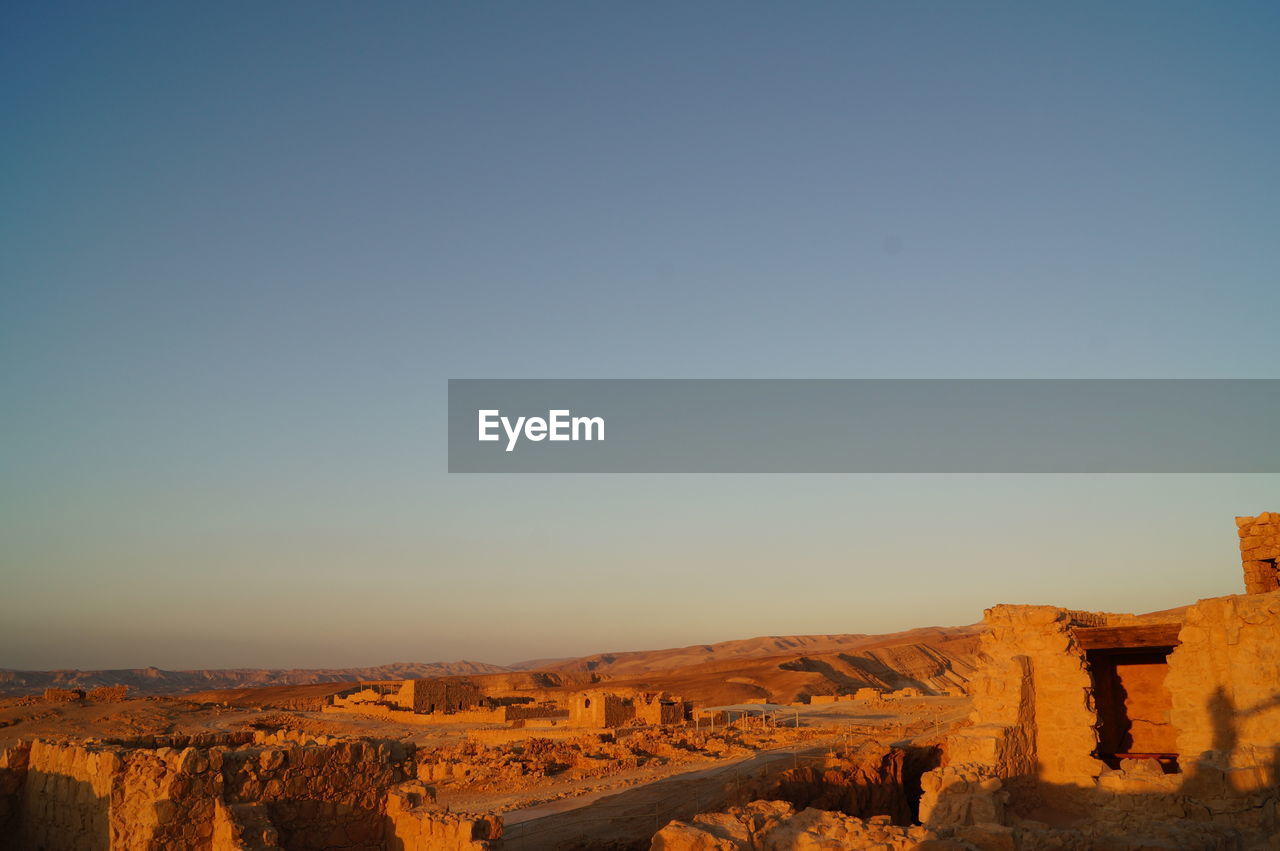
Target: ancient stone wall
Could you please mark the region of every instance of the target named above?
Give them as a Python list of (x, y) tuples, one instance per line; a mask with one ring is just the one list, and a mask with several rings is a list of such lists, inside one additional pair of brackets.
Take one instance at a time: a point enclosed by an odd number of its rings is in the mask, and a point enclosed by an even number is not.
[(413, 749), (398, 742), (351, 741), (330, 747), (310, 746), (243, 748), (223, 753), (225, 784), (224, 799), (228, 804), (263, 803), (271, 822), (279, 832), (281, 846), (292, 849), (321, 849), (329, 847), (380, 848), (386, 791), (407, 779), (406, 763), (411, 761)]
[(119, 768), (119, 758), (114, 752), (94, 750), (77, 745), (52, 745), (38, 741), (31, 744), (21, 796), (18, 837), (21, 847), (57, 849), (61, 851), (96, 851), (107, 848), (110, 840), (109, 803), (113, 777)]
[(81, 689), (66, 689), (53, 687), (49, 687), (44, 689), (42, 697), (46, 702), (70, 702), (84, 699), (86, 695), (85, 691)]
[(465, 724), (499, 724), (508, 721), (508, 712), (513, 707), (500, 707), (492, 709), (476, 709), (445, 713), (438, 713), (427, 714), (378, 703), (335, 704), (323, 708), (322, 712), (335, 714), (362, 715), (380, 718), (397, 723), (416, 726), (435, 726)]
[(599, 691), (592, 691), (574, 696), (570, 709), (570, 722), (572, 726), (587, 728), (614, 727), (621, 725), (635, 718), (635, 708), (631, 700), (612, 693)]
[(126, 699), (128, 694), (128, 685), (117, 685), (115, 686), (103, 686), (94, 688), (85, 693), (85, 699), (94, 702), (118, 702)]
[(1105, 766), (1091, 755), (1097, 746), (1096, 719), (1091, 698), (1091, 682), (1083, 650), (1076, 645), (1070, 630), (1075, 621), (1070, 611), (1048, 606), (1023, 606), (1000, 605), (987, 610), (981, 651), (986, 664), (970, 683), (973, 696), (972, 726), (960, 731), (948, 748), (949, 761), (989, 766), (996, 777), (1034, 776), (1049, 784), (1089, 784)]
[(497, 847), (503, 830), (502, 819), (492, 816), (441, 811), (426, 805), (431, 795), (421, 783), (410, 782), (390, 791), (387, 796), (386, 817), (386, 850), (391, 851), (416, 851), (420, 849), (486, 849)]
[(236, 747), (260, 741), (264, 736), (287, 735), (287, 732), (277, 733), (267, 733), (263, 731), (245, 731), (241, 732), (207, 732), (187, 734), (157, 735), (146, 735), (127, 738), (112, 738), (99, 741), (99, 745), (133, 749), (155, 749), (166, 748), (179, 750), (189, 748)]
[(1204, 599), (1188, 609), (1180, 643), (1171, 654), (1166, 684), (1172, 695), (1171, 721), (1177, 732), (1177, 743), (1189, 784), (1202, 794), (1251, 794), (1269, 786), (1273, 802), (1280, 777), (1280, 592)]
[[(53, 744), (41, 742), (0, 751), (0, 836), (12, 838), (20, 851), (55, 849), (70, 851), (151, 851), (158, 848), (179, 848), (197, 851), (316, 851), (328, 848), (375, 851), (385, 848), (484, 848), (502, 832), (498, 817), (460, 817), (437, 811), (419, 801), (411, 806), (391, 802), (390, 792), (413, 777), (417, 767), (414, 746), (391, 740), (343, 740), (330, 744), (216, 744), (206, 747), (135, 747), (117, 744)], [(390, 807), (400, 807), (399, 816), (389, 817)], [(412, 844), (427, 836), (432, 844)]]
[(465, 678), (444, 677), (437, 678), (410, 680), (405, 684), (411, 686), (411, 694), (410, 707), (413, 711), (423, 713), (453, 713), (478, 707), (483, 697), (483, 693), (479, 685), (473, 681)]
[(210, 851), (281, 851), (278, 841), (278, 833), (270, 822), (264, 807), (258, 804), (227, 805), (219, 801), (215, 807)]
[(654, 725), (679, 724), (685, 722), (686, 704), (682, 701), (664, 694), (644, 693), (625, 695), (596, 690), (575, 695), (570, 703), (569, 722), (571, 726), (586, 728), (609, 728), (631, 724)]
[(504, 707), (504, 716), (506, 721), (513, 721), (537, 719), (566, 719), (570, 716), (568, 711), (554, 706), (533, 706), (512, 705)]
[(685, 706), (683, 702), (655, 695), (647, 695), (634, 700), (635, 710), (635, 718), (642, 723), (653, 725), (667, 725), (683, 723), (684, 719)]
[(206, 750), (189, 747), (181, 750), (164, 747), (153, 750), (130, 750), (123, 753), (110, 752), (118, 767), (111, 783), (110, 805), (111, 849), (172, 848), (198, 848), (212, 841), (216, 805), (222, 793), (221, 755), (224, 748)]
[(1265, 512), (1255, 517), (1237, 517), (1236, 521), (1239, 537), (1246, 593), (1251, 594), (1265, 593), (1280, 590), (1280, 513)]

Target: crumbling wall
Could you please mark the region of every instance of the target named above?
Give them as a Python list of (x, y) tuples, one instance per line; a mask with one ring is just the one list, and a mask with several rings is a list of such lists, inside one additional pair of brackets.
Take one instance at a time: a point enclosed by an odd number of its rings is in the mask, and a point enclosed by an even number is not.
[(330, 747), (312, 746), (244, 748), (224, 753), (225, 798), (226, 804), (263, 803), (271, 822), (279, 833), (281, 846), (291, 849), (321, 849), (329, 847), (378, 848), (382, 838), (386, 790), (407, 780), (406, 767), (412, 761), (413, 747), (397, 742), (347, 741)]
[(434, 836), (430, 845), (391, 845), (397, 848), (482, 848), (502, 833), (499, 817), (456, 817), (436, 812), (419, 801), (388, 822), (389, 792), (410, 779), (416, 768), (415, 747), (393, 740), (345, 740), (329, 745), (291, 743), (277, 747), (252, 744), (150, 748), (97, 743), (84, 745), (40, 742), (0, 751), (0, 846), (30, 851), (152, 851), (159, 848), (206, 849), (210, 851), (309, 851), (332, 848), (379, 851), (396, 837)]
[(1236, 521), (1240, 542), (1240, 547), (1246, 590), (1247, 594), (1259, 594), (1280, 590), (1280, 513), (1265, 512), (1255, 517), (1237, 517)]
[(179, 750), (164, 747), (154, 750), (131, 750), (123, 753), (107, 752), (117, 767), (111, 784), (110, 801), (111, 849), (198, 848), (212, 842), (215, 810), (222, 792), (221, 756), (225, 748), (201, 749), (190, 747)]
[(127, 738), (115, 738), (103, 740), (97, 744), (129, 749), (142, 749), (151, 750), (165, 748), (180, 750), (187, 748), (235, 747), (256, 742), (267, 736), (288, 735), (287, 732), (242, 731), (244, 732), (208, 732), (185, 734), (155, 735), (146, 735)]
[(335, 714), (362, 715), (380, 718), (402, 724), (418, 726), (436, 726), (460, 724), (500, 724), (507, 720), (509, 707), (466, 710), (448, 713), (420, 713), (380, 703), (356, 703), (344, 704), (337, 703), (323, 708), (322, 712)]
[(427, 713), (453, 713), (478, 707), (483, 699), (483, 691), (477, 683), (465, 678), (443, 677), (411, 680), (405, 683), (410, 686), (411, 697), (409, 701), (410, 707), (414, 712)]
[(81, 700), (86, 700), (94, 702), (112, 702), (127, 699), (128, 685), (118, 685), (114, 686), (100, 686), (87, 691), (77, 688), (46, 687), (42, 695), (43, 700), (50, 702), (71, 702)]
[(95, 702), (116, 702), (126, 700), (128, 692), (128, 685), (116, 685), (114, 686), (103, 686), (94, 688), (85, 693), (85, 698), (90, 701)]
[(1171, 655), (1166, 683), (1174, 699), (1171, 714), (1188, 790), (1199, 797), (1247, 797), (1257, 806), (1269, 806), (1273, 820), (1280, 774), (1280, 592), (1206, 599), (1188, 609), (1180, 643)]
[(388, 792), (386, 811), (386, 848), (390, 851), (417, 851), (421, 849), (459, 849), (485, 849), (496, 848), (502, 834), (503, 825), (500, 817), (443, 811), (427, 806), (432, 796), (422, 783), (410, 782)]
[(581, 693), (574, 696), (570, 704), (569, 719), (571, 726), (587, 728), (603, 728), (618, 727), (631, 724), (659, 725), (684, 723), (686, 708), (685, 702), (664, 693), (652, 693), (625, 695), (596, 690)]
[(986, 610), (981, 650), (985, 665), (970, 683), (973, 696), (972, 726), (959, 731), (948, 746), (948, 761), (989, 766), (994, 777), (1034, 776), (1046, 783), (1086, 785), (1105, 767), (1091, 755), (1097, 746), (1096, 719), (1091, 698), (1091, 682), (1084, 655), (1072, 636), (1071, 627), (1077, 620), (1072, 612), (1057, 607), (1000, 605)]
[(81, 689), (66, 689), (54, 687), (49, 687), (44, 689), (43, 696), (43, 700), (50, 702), (71, 702), (84, 699), (86, 695), (85, 691)]
[(211, 847), (209, 851), (281, 851), (278, 841), (278, 833), (270, 822), (264, 806), (257, 804), (241, 804), (228, 806), (220, 801), (215, 806)]
[(635, 718), (642, 723), (653, 725), (667, 725), (684, 723), (685, 702), (657, 695), (647, 695), (634, 700), (635, 708)]
[(567, 719), (570, 711), (558, 707), (541, 705), (533, 706), (509, 705), (504, 708), (504, 720), (513, 721), (540, 719)]

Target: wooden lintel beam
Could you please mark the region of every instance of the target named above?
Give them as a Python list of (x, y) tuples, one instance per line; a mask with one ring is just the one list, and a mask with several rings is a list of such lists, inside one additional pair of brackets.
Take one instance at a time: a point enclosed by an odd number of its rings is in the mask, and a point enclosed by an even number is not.
[(1113, 627), (1075, 627), (1072, 631), (1078, 645), (1085, 650), (1142, 648), (1151, 647), (1171, 647), (1180, 644), (1178, 637), (1182, 623), (1163, 623)]

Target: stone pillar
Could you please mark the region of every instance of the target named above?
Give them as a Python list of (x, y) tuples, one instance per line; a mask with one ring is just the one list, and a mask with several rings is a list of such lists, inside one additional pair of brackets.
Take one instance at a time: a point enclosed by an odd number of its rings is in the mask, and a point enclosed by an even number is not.
[(1280, 514), (1272, 512), (1265, 512), (1255, 517), (1236, 517), (1238, 530), (1246, 593), (1257, 594), (1280, 590)]

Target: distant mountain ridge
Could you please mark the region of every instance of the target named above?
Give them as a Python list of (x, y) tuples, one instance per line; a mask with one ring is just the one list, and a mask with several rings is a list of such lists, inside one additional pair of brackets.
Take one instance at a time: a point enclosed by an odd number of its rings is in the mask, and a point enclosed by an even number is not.
[[(575, 679), (628, 680), (688, 668), (690, 675), (697, 671), (734, 669), (799, 671), (796, 662), (822, 659), (821, 667), (848, 684), (856, 680), (875, 681), (875, 650), (913, 644), (955, 660), (955, 668), (964, 669), (976, 650), (978, 625), (954, 627), (922, 627), (889, 634), (846, 634), (767, 636), (667, 649), (599, 653), (581, 657), (531, 660), (504, 666), (472, 661), (393, 664), (361, 668), (164, 670), (153, 668), (86, 671), (74, 670), (34, 671), (0, 669), (0, 695), (38, 694), (48, 687), (91, 689), (98, 686), (126, 685), (137, 695), (171, 695), (239, 689), (311, 685), (362, 680), (404, 679), (462, 675), (523, 675), (538, 672)], [(862, 657), (861, 673), (847, 669), (848, 653)], [(904, 660), (886, 666), (892, 678), (894, 664), (902, 668)], [(838, 654), (847, 654), (831, 664), (827, 663)], [(914, 655), (915, 664), (926, 657)]]
[(38, 693), (49, 687), (89, 689), (101, 686), (125, 685), (138, 694), (181, 694), (195, 691), (367, 680), (423, 678), (456, 675), (472, 675), (509, 672), (509, 668), (481, 662), (462, 660), (454, 662), (417, 663), (396, 663), (374, 667), (319, 669), (221, 669), (172, 671), (155, 668), (100, 670), (89, 671), (69, 670), (36, 671), (0, 669), (0, 695), (20, 695)]
[(568, 659), (549, 659), (515, 663), (509, 667), (519, 670), (534, 669), (559, 672), (592, 672), (612, 677), (621, 677), (710, 663), (753, 660), (786, 655), (801, 656), (867, 649), (912, 643), (939, 646), (975, 637), (978, 632), (978, 625), (955, 627), (922, 627), (883, 635), (849, 634), (767, 636), (660, 650), (609, 652)]

